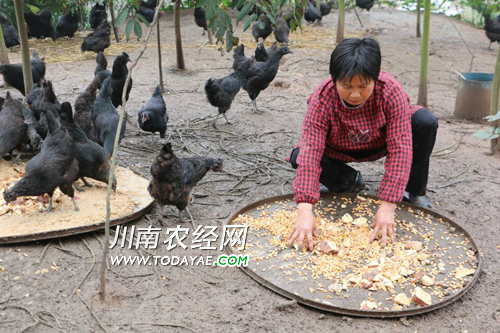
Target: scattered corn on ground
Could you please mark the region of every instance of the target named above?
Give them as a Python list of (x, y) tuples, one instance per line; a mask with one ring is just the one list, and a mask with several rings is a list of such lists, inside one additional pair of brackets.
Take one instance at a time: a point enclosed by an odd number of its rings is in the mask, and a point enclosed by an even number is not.
[[(343, 198), (343, 202), (333, 202), (322, 206), (321, 210), (316, 210), (316, 224), (320, 235), (315, 241), (315, 248), (311, 254), (296, 243), (291, 251), (283, 251), (297, 219), (297, 212), (294, 206), (283, 202), (277, 202), (279, 209), (271, 211), (271, 205), (257, 208), (261, 215), (256, 217), (246, 214), (238, 216), (233, 223), (248, 225), (250, 230), (245, 252), (260, 267), (253, 270), (278, 269), (292, 281), (296, 275), (307, 281), (323, 278), (332, 283), (324, 286), (320, 284), (315, 288), (309, 290), (312, 294), (319, 292), (326, 293), (328, 299), (335, 297), (349, 298), (348, 288), (359, 288), (367, 290), (367, 298), (359, 305), (362, 310), (388, 310), (398, 311), (410, 307), (430, 305), (436, 301), (456, 293), (462, 289), (476, 271), (477, 263), (475, 248), (471, 247), (469, 239), (451, 227), (439, 237), (433, 237), (438, 222), (443, 225), (443, 221), (434, 222), (432, 217), (421, 212), (415, 212), (409, 208), (409, 212), (414, 214), (416, 222), (397, 220), (396, 241), (384, 247), (377, 241), (369, 243), (371, 230), (368, 223), (374, 215), (377, 201), (359, 196), (355, 199)], [(279, 267), (259, 268), (265, 265), (266, 259), (278, 257), (282, 258), (284, 264)], [(381, 299), (376, 298), (379, 291), (384, 291), (384, 299), (392, 302), (392, 308), (381, 308)], [(260, 237), (251, 237), (256, 234), (267, 237), (268, 242), (262, 242)], [(352, 207), (351, 212), (339, 214), (339, 210), (344, 211)], [(263, 249), (269, 249), (266, 256), (261, 255)], [(457, 260), (451, 261), (451, 251)]]

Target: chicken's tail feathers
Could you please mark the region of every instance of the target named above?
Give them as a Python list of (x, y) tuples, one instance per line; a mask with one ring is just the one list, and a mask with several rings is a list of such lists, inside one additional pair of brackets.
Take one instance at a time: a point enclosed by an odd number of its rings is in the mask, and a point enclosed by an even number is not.
[(205, 84), (205, 92), (208, 93), (211, 89), (214, 81), (215, 80), (211, 78), (207, 80)]
[(96, 63), (101, 67), (101, 71), (102, 70), (106, 69), (108, 64), (106, 59), (102, 51), (100, 51), (96, 56)]
[(52, 82), (48, 80), (44, 80), (42, 83), (43, 91), (44, 89), (44, 95), (50, 103), (55, 103), (57, 102), (57, 98), (55, 94), (53, 89)]
[(157, 85), (157, 86), (153, 94), (153, 97), (158, 97), (162, 96), (162, 90), (161, 85)]
[(70, 103), (66, 102), (62, 102), (60, 112), (61, 118), (70, 123), (74, 123), (73, 114), (72, 108)]
[(93, 96), (95, 96), (96, 93), (98, 88), (99, 82), (99, 77), (96, 75), (90, 85), (87, 87), (86, 92)]

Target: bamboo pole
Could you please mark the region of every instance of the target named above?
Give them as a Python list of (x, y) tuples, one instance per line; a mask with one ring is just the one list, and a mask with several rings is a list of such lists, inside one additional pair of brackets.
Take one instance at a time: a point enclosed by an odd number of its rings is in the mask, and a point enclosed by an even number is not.
[(132, 72), (135, 67), (147, 48), (148, 43), (152, 30), (157, 23), (159, 11), (165, 0), (160, 0), (159, 5), (156, 7), (153, 21), (147, 33), (143, 46), (135, 60), (131, 63), (127, 77), (124, 85), (122, 97), (122, 106), (115, 139), (111, 162), (110, 172), (108, 182), (106, 202), (105, 238), (102, 261), (100, 271), (100, 300), (105, 302), (105, 291), (106, 281), (105, 277), (106, 269), (106, 262), (109, 246), (109, 234), (111, 210), (110, 203), (110, 199), (112, 190), (112, 186), (114, 178), (114, 173), (121, 130), (126, 112), (126, 103), (127, 105), (126, 94), (130, 81)]
[[(500, 88), (500, 47), (497, 56), (494, 74), (491, 99), (490, 110), (491, 115), (495, 115), (499, 110)], [(495, 153), (500, 151), (499, 146), (500, 141), (497, 139), (491, 139), (491, 153)], [(495, 129), (499, 127), (499, 123), (498, 121), (493, 124), (493, 126)]]
[[(159, 75), (159, 81), (161, 88), (162, 93), (166, 92), (165, 91), (163, 78), (162, 63), (161, 44), (160, 25), (159, 18), (158, 21), (156, 25), (157, 29), (157, 39), (158, 55)], [(159, 4), (159, 0), (157, 0), (157, 8)]]
[(420, 76), (420, 80), (418, 96), (417, 104), (422, 106), (427, 107), (428, 91), (428, 75), (429, 69), (428, 65), (429, 55), (430, 24), (431, 9), (431, 5), (430, 0), (424, 0), (424, 15), (423, 30), (423, 34), (421, 42), (421, 57)]
[(115, 19), (114, 4), (114, 0), (109, 0), (109, 5), (112, 22), (112, 25), (116, 41), (116, 43), (120, 43), (119, 38), (117, 30), (117, 28), (115, 25)]
[(417, 21), (416, 32), (416, 36), (417, 38), (421, 38), (421, 0), (417, 0)]
[(174, 14), (175, 34), (176, 48), (177, 62), (177, 66), (180, 70), (184, 70), (185, 68), (185, 64), (182, 46), (181, 30), (180, 25), (180, 8), (181, 0), (176, 0), (175, 5)]
[(0, 64), (4, 65), (5, 64), (9, 64), (8, 52), (6, 47), (5, 42), (3, 35), (3, 32), (1, 24), (0, 25)]
[(25, 91), (26, 96), (33, 86), (33, 81), (31, 67), (29, 49), (27, 31), (24, 16), (22, 0), (14, 0), (16, 19), (17, 21), (19, 38), (21, 46), (22, 62), (23, 75)]
[(342, 42), (344, 38), (344, 34), (345, 14), (345, 0), (339, 0), (338, 5), (339, 3), (338, 22), (338, 26), (337, 30), (336, 43), (338, 44)]

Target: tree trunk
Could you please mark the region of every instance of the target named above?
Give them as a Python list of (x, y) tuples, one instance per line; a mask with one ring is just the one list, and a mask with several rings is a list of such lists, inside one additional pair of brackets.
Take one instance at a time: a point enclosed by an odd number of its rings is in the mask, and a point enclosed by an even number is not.
[(420, 80), (418, 97), (417, 104), (422, 106), (427, 107), (427, 99), (428, 95), (427, 91), (428, 85), (428, 70), (429, 50), (430, 28), (431, 5), (430, 0), (425, 0), (424, 5), (424, 15), (423, 30), (423, 34), (421, 42), (421, 57), (420, 76)]
[(8, 54), (4, 39), (1, 24), (0, 27), (0, 64), (4, 65), (5, 64), (9, 64), (9, 61)]
[(180, 8), (181, 0), (176, 0), (175, 5), (174, 13), (175, 27), (176, 52), (177, 56), (177, 66), (180, 70), (184, 70), (185, 69), (185, 65), (183, 52), (182, 45), (181, 33), (180, 22)]
[(18, 28), (19, 39), (21, 44), (22, 64), (25, 92), (25, 96), (30, 91), (33, 85), (29, 50), (27, 32), (24, 16), (22, 0), (14, 0), (16, 17)]
[(115, 27), (115, 18), (114, 5), (113, 0), (109, 0), (109, 7), (112, 21), (112, 25), (116, 41), (116, 43), (120, 43), (119, 38), (117, 31), (117, 27)]
[[(500, 87), (500, 47), (499, 49), (496, 61), (494, 76), (492, 90), (491, 102), (490, 107), (490, 112), (492, 116), (498, 112), (499, 112)], [(500, 143), (498, 139), (491, 139), (491, 150), (493, 154), (500, 151), (499, 147), (499, 143)], [(498, 128), (499, 123), (498, 121), (492, 124), (493, 127)]]
[(339, 6), (338, 17), (338, 25), (337, 30), (336, 43), (338, 44), (342, 42), (344, 38), (344, 32), (345, 12), (345, 0), (339, 0), (338, 2)]
[(416, 36), (417, 38), (421, 38), (421, 25), (420, 27), (421, 21), (421, 0), (417, 0), (417, 21), (416, 32)]
[[(156, 24), (157, 28), (157, 37), (158, 55), (159, 75), (159, 85), (160, 83), (162, 93), (166, 92), (165, 91), (163, 79), (162, 63), (161, 44), (160, 25), (160, 16), (159, 14), (158, 19), (158, 20)], [(157, 0), (157, 7), (159, 4), (159, 0)], [(161, 10), (161, 9), (162, 8), (158, 9)]]

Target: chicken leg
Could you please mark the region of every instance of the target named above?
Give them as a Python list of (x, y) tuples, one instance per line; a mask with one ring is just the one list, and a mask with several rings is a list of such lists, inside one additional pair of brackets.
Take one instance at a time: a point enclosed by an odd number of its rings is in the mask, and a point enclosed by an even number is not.
[(264, 112), (262, 111), (261, 111), (257, 108), (256, 101), (257, 100), (252, 100), (252, 103), (254, 112), (258, 113), (259, 114)]
[(74, 206), (74, 211), (79, 211), (79, 209), (77, 205), (74, 196), (72, 199)]

